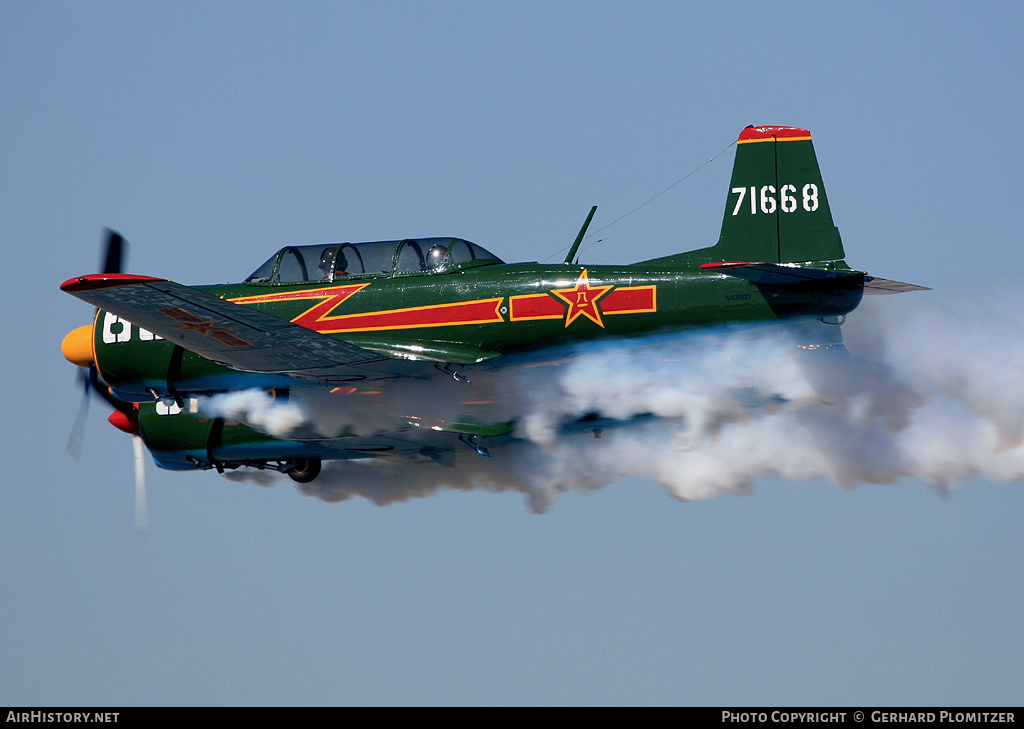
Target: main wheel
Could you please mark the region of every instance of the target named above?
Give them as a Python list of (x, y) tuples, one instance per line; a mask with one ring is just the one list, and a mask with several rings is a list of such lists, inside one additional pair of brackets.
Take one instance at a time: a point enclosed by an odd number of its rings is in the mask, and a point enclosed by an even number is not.
[(308, 483), (314, 480), (319, 474), (321, 470), (321, 459), (312, 458), (308, 459), (297, 459), (294, 463), (294, 467), (287, 472), (291, 479), (299, 483)]

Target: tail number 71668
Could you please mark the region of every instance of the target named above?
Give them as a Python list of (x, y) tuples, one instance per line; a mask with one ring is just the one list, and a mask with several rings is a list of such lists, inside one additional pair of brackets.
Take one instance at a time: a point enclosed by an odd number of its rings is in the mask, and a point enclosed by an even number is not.
[(778, 208), (784, 213), (793, 213), (800, 207), (807, 212), (814, 212), (819, 207), (819, 195), (818, 186), (812, 182), (802, 186), (799, 196), (797, 186), (790, 184), (782, 185), (778, 192), (773, 185), (742, 187), (734, 187), (730, 191), (739, 195), (732, 213), (733, 217), (738, 215), (743, 207), (744, 200), (749, 198), (749, 209), (751, 214), (774, 214)]

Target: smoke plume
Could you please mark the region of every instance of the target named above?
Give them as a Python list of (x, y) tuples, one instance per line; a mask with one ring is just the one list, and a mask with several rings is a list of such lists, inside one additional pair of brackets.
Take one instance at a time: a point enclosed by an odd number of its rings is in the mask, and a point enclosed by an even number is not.
[(473, 384), (458, 383), (445, 375), (404, 383), (393, 392), (353, 393), (347, 399), (299, 391), (284, 405), (250, 393), (227, 394), (217, 408), (280, 437), (313, 432), (323, 436), (393, 432), (399, 427), (448, 423), (476, 407), (483, 422), (514, 422), (514, 436), (480, 441), (493, 455), (484, 458), (450, 433), (433, 434), (430, 444), (445, 443), (455, 452), (444, 457), (327, 462), (318, 480), (301, 486), (304, 493), (335, 502), (359, 495), (381, 505), (451, 489), (523, 492), (533, 510), (543, 513), (565, 490), (592, 491), (626, 477), (639, 477), (657, 483), (681, 501), (751, 493), (759, 480), (780, 477), (792, 480), (826, 479), (843, 488), (920, 479), (942, 494), (977, 476), (1000, 481), (1024, 481), (1024, 316), (1018, 291), (1011, 290), (939, 301), (936, 293), (868, 298), (844, 327), (846, 346), (815, 346), (814, 338), (770, 328), (759, 332), (711, 331), (669, 339), (627, 340), (575, 349), (574, 354), (495, 371), (468, 372)]

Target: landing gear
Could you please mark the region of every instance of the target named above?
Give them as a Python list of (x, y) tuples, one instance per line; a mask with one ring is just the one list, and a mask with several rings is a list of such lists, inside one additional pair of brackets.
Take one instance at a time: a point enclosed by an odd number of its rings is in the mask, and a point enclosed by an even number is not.
[(297, 459), (285, 469), (291, 479), (299, 483), (308, 483), (313, 481), (319, 474), (321, 470), (321, 459), (311, 458), (307, 459)]
[(299, 483), (308, 483), (314, 480), (320, 474), (322, 465), (321, 458), (299, 458), (291, 460), (282, 460), (222, 461), (214, 460), (207, 462), (199, 459), (192, 455), (187, 455), (186, 460), (198, 469), (206, 470), (215, 469), (222, 474), (227, 470), (232, 470), (242, 467), (246, 467), (261, 470), (267, 469), (286, 474), (293, 480)]

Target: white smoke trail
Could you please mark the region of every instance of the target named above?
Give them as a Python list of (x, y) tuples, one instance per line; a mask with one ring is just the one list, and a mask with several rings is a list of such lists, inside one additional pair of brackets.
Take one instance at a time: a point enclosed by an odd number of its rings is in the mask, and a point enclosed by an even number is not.
[(631, 341), (596, 347), (559, 366), (520, 368), (505, 372), (483, 385), (407, 383), (418, 393), (414, 402), (406, 392), (369, 423), (365, 410), (323, 400), (313, 405), (292, 401), (296, 412), (249, 399), (246, 421), (309, 426), (331, 435), (355, 422), (363, 422), (362, 432), (394, 426), (397, 401), (408, 406), (406, 411), (454, 413), (466, 387), (504, 398), (504, 415), (515, 416), (517, 440), (505, 446), (487, 444), (495, 458), (483, 458), (448, 436), (455, 450), (455, 467), (426, 463), (331, 464), (304, 492), (333, 502), (358, 494), (381, 505), (429, 494), (441, 488), (523, 491), (534, 511), (544, 511), (567, 489), (584, 491), (602, 488), (628, 475), (662, 484), (669, 494), (685, 501), (752, 492), (757, 480), (775, 477), (797, 480), (824, 478), (844, 488), (916, 478), (945, 493), (973, 477), (1024, 482), (1024, 315), (1018, 290), (1007, 288), (981, 296), (940, 299), (934, 294), (868, 299), (845, 326), (849, 352), (842, 348), (800, 349), (787, 334), (775, 333), (754, 340), (716, 332), (669, 341)]
[(220, 417), (229, 422), (233, 421), (244, 422), (257, 429), (278, 437), (287, 437), (308, 421), (308, 413), (297, 403), (279, 399), (264, 390), (252, 389), (213, 395), (209, 397), (201, 398), (199, 404), (200, 412), (211, 417)]

